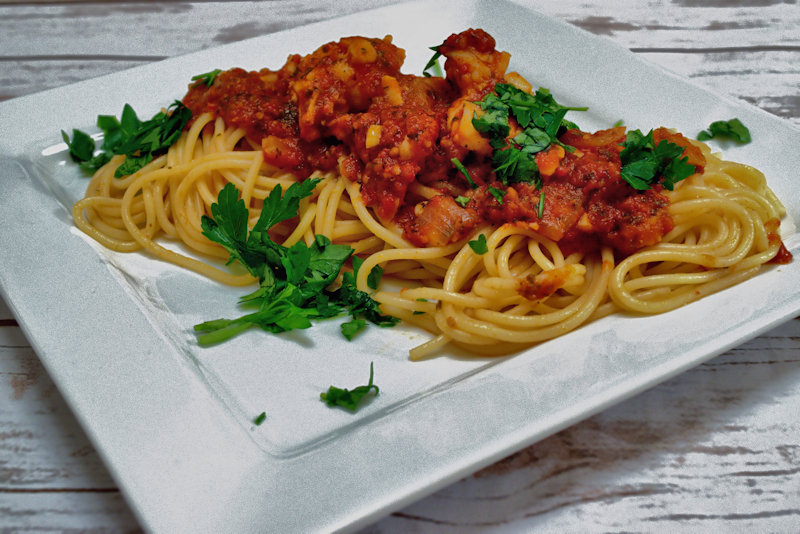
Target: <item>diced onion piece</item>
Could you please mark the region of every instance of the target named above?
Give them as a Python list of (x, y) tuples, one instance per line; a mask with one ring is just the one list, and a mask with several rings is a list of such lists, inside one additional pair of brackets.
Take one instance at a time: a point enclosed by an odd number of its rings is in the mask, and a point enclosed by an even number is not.
[(382, 125), (372, 125), (369, 129), (366, 136), (366, 148), (369, 149), (380, 144), (382, 129)]
[(354, 38), (351, 43), (348, 50), (355, 63), (372, 63), (376, 61), (377, 57), (377, 52), (373, 45), (367, 39), (361, 38)]
[(399, 106), (403, 105), (403, 99), (400, 87), (396, 79), (391, 76), (382, 76), (382, 87), (384, 91), (384, 94), (387, 98), (390, 104), (394, 106)]
[(532, 85), (520, 75), (516, 72), (505, 73), (505, 82), (525, 92), (530, 93), (532, 92)]

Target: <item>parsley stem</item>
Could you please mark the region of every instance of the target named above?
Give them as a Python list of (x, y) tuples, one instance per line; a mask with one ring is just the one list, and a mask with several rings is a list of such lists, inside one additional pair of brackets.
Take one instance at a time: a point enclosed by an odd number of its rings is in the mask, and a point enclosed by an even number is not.
[[(523, 100), (511, 99), (507, 101), (509, 105), (516, 107), (536, 108), (541, 107), (541, 103), (537, 101), (531, 101)], [(572, 107), (560, 106), (560, 109), (570, 110), (577, 111), (586, 111), (590, 108), (586, 107)]]
[(478, 186), (472, 179), (468, 171), (464, 166), (456, 157), (451, 159), (451, 163), (464, 175), (472, 189), (476, 189)]
[(544, 208), (545, 194), (543, 190), (540, 194), (539, 202), (538, 207), (538, 218), (541, 220), (543, 216)]
[[(246, 321), (239, 323), (235, 323), (228, 326), (200, 336), (198, 338), (198, 344), (205, 346), (225, 341), (233, 337), (239, 333), (249, 328), (256, 323)], [(194, 328), (200, 331), (202, 325), (199, 325)]]

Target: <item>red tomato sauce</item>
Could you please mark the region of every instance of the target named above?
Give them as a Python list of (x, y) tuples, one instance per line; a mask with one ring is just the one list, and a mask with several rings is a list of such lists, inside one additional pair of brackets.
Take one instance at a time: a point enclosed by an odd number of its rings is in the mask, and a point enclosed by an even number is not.
[[(351, 37), (326, 44), (307, 56), (292, 55), (278, 71), (263, 69), (254, 73), (235, 68), (218, 75), (210, 88), (200, 82), (193, 84), (182, 101), (196, 116), (205, 111), (222, 118), (227, 126), (243, 128), (249, 141), (243, 148), (260, 143), (266, 162), (305, 179), (315, 171), (337, 170), (350, 180), (360, 183), (363, 200), (385, 221), (393, 221), (403, 229), (405, 237), (416, 246), (442, 246), (467, 236), (477, 225), (521, 224), (559, 243), (565, 253), (594, 251), (604, 244), (625, 255), (657, 242), (674, 227), (668, 212), (669, 199), (656, 190), (636, 191), (621, 177), (620, 144), (627, 138), (624, 126), (589, 134), (575, 129), (561, 133), (560, 142), (577, 149), (571, 154), (555, 144), (535, 156), (542, 182), (540, 189), (530, 183), (503, 184), (496, 179), (490, 144), (470, 126), (476, 103), (494, 90), (496, 83), (511, 83), (528, 92), (532, 88), (518, 75), (506, 72), (510, 55), (496, 50), (494, 38), (482, 30), (472, 29), (451, 36), (437, 48), (445, 58), (446, 77), (420, 77), (400, 73), (406, 53), (386, 39)], [(680, 145), (699, 173), (706, 163), (702, 153), (681, 135), (661, 127), (653, 132), (656, 143), (666, 140)], [(439, 193), (431, 199), (424, 198), (410, 186), (416, 182)], [(454, 157), (465, 166), (475, 189), (451, 161)], [(509, 120), (513, 135), (520, 130), (513, 118)]]

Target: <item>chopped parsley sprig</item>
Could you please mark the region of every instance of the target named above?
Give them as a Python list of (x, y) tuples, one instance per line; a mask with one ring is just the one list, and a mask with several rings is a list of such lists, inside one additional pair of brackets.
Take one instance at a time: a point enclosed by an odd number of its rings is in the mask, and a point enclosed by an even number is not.
[(455, 158), (451, 158), (451, 163), (455, 166), (457, 170), (459, 170), (466, 179), (468, 183), (472, 189), (476, 189), (478, 186), (471, 177), (468, 171), (464, 166), (458, 159), (454, 157)]
[[(354, 273), (345, 272), (341, 287), (335, 291), (327, 291), (328, 286), (337, 278), (345, 262), (351, 257), (353, 249), (345, 245), (334, 244), (326, 237), (318, 235), (309, 247), (302, 240), (288, 248), (278, 244), (269, 237), (268, 230), (276, 224), (296, 216), (300, 201), (312, 193), (319, 180), (311, 179), (291, 185), (283, 195), (279, 184), (264, 201), (260, 217), (251, 231), (247, 229), (248, 211), (235, 186), (229, 182), (219, 193), (217, 202), (211, 205), (212, 217), (203, 216), (201, 222), (203, 234), (211, 240), (222, 245), (230, 254), (229, 264), (236, 260), (259, 280), (259, 288), (254, 292), (241, 298), (241, 302), (253, 306), (258, 306), (258, 310), (235, 319), (220, 319), (195, 325), (196, 332), (206, 332), (197, 338), (202, 346), (224, 341), (255, 325), (271, 333), (310, 328), (312, 319), (334, 317), (347, 308), (353, 320), (342, 325), (342, 333), (349, 341), (366, 323), (365, 319), (381, 326), (392, 326), (398, 322), (397, 318), (381, 315), (378, 303), (366, 293), (357, 289)], [(382, 270), (375, 267), (368, 278), (368, 283), (376, 289)], [(353, 257), (353, 265), (357, 270), (361, 260)]]
[(423, 70), (423, 75), (426, 77), (431, 77), (431, 73), (427, 72), (428, 70), (433, 69), (433, 73), (435, 76), (442, 77), (443, 73), (439, 65), (438, 60), (442, 55), (440, 51), (438, 46), (429, 47), (429, 49), (434, 51), (434, 55), (432, 57), (425, 66)]
[[(539, 189), (542, 184), (535, 158), (536, 154), (547, 149), (552, 144), (558, 144), (571, 153), (575, 148), (561, 143), (556, 136), (563, 131), (577, 126), (564, 118), (569, 110), (586, 111), (586, 107), (566, 107), (558, 104), (547, 89), (541, 88), (533, 95), (519, 89), (509, 84), (496, 84), (494, 92), (487, 95), (478, 103), (484, 113), (479, 117), (474, 117), (472, 123), (479, 132), (488, 136), (493, 150), (493, 162), (497, 178), (505, 185), (519, 182), (534, 183)], [(512, 138), (508, 139), (510, 132), (509, 117), (513, 116), (523, 130)]]
[(193, 86), (198, 86), (201, 84), (205, 84), (207, 88), (210, 88), (216, 78), (223, 71), (220, 69), (215, 69), (215, 70), (205, 73), (197, 75), (192, 77), (191, 80), (198, 82)]
[(179, 101), (175, 101), (166, 112), (159, 112), (150, 120), (142, 122), (128, 103), (124, 107), (120, 120), (113, 116), (98, 115), (97, 125), (104, 133), (104, 140), (99, 153), (95, 156), (95, 142), (89, 135), (79, 130), (73, 130), (73, 137), (71, 142), (67, 133), (62, 130), (62, 137), (69, 147), (71, 157), (85, 170), (92, 172), (98, 169), (110, 161), (113, 155), (125, 155), (126, 159), (116, 170), (114, 176), (118, 178), (132, 174), (141, 169), (177, 141), (191, 116), (191, 111)]
[(487, 190), (495, 199), (499, 205), (503, 205), (503, 198), (507, 193), (506, 191), (496, 188), (492, 186), (488, 186)]
[(652, 129), (647, 135), (643, 135), (639, 130), (632, 130), (627, 133), (626, 141), (622, 143), (623, 149), (620, 155), (622, 165), (621, 176), (633, 187), (638, 190), (647, 190), (658, 183), (668, 190), (673, 190), (674, 184), (694, 174), (696, 168), (688, 162), (688, 156), (681, 157), (685, 147), (663, 140), (656, 145)]
[(488, 253), (488, 246), (486, 238), (484, 234), (480, 234), (477, 239), (468, 242), (468, 244), (473, 251), (478, 255), (482, 255)]
[(738, 119), (735, 118), (728, 121), (716, 121), (711, 124), (708, 131), (701, 131), (696, 138), (700, 141), (705, 141), (717, 137), (727, 138), (736, 140), (742, 143), (749, 143), (752, 139), (748, 128)]
[(329, 407), (341, 406), (355, 412), (357, 405), (370, 391), (374, 389), (375, 395), (379, 395), (379, 387), (373, 384), (373, 364), (371, 361), (370, 368), (370, 373), (368, 385), (363, 386), (358, 386), (351, 391), (346, 389), (338, 388), (331, 385), (328, 391), (320, 394), (321, 400), (327, 403)]

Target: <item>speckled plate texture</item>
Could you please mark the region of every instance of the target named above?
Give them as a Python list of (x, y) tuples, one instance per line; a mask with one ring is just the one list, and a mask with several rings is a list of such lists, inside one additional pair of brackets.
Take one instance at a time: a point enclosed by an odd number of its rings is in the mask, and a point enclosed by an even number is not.
[[(199, 349), (191, 326), (204, 320), (234, 315), (241, 290), (224, 287), (142, 253), (121, 254), (102, 249), (73, 226), (70, 207), (84, 192), (88, 178), (68, 159), (59, 131), (77, 128), (94, 133), (97, 114), (119, 114), (127, 102), (146, 118), (184, 94), (191, 76), (218, 68), (279, 68), (290, 53), (308, 54), (322, 44), (348, 35), (392, 36), (407, 53), (405, 72), (420, 73), (432, 52), (427, 48), (468, 27), (482, 27), (496, 38), (498, 48), (512, 53), (511, 66), (537, 86), (549, 88), (565, 105), (589, 105), (590, 111), (571, 117), (586, 130), (605, 129), (622, 118), (628, 127), (646, 130), (664, 125), (693, 136), (713, 121), (738, 117), (750, 128), (754, 142), (748, 145), (717, 144), (727, 158), (761, 168), (789, 211), (783, 226), (784, 243), (795, 253), (799, 246), (792, 221), (800, 220), (800, 203), (794, 183), (800, 163), (800, 130), (747, 104), (716, 96), (633, 56), (630, 52), (569, 25), (508, 3), (484, 2), (404, 4), (207, 50), (0, 104), (0, 220), (0, 289), (34, 348), (111, 471), (143, 526), (151, 532), (328, 532), (356, 530), (484, 466), (698, 364), (789, 319), (800, 311), (800, 262), (773, 267), (749, 281), (671, 313), (653, 317), (612, 316), (507, 359), (474, 359), (455, 352), (419, 364), (408, 361), (408, 349), (427, 339), (427, 334), (402, 325), (393, 329), (369, 328), (350, 344), (339, 333), (339, 320), (324, 322), (307, 331), (273, 336), (254, 329), (221, 346)], [(372, 361), (380, 394), (354, 413), (324, 406), (318, 395), (332, 384), (349, 388), (366, 382)], [(261, 426), (251, 423), (263, 411), (267, 418)]]

